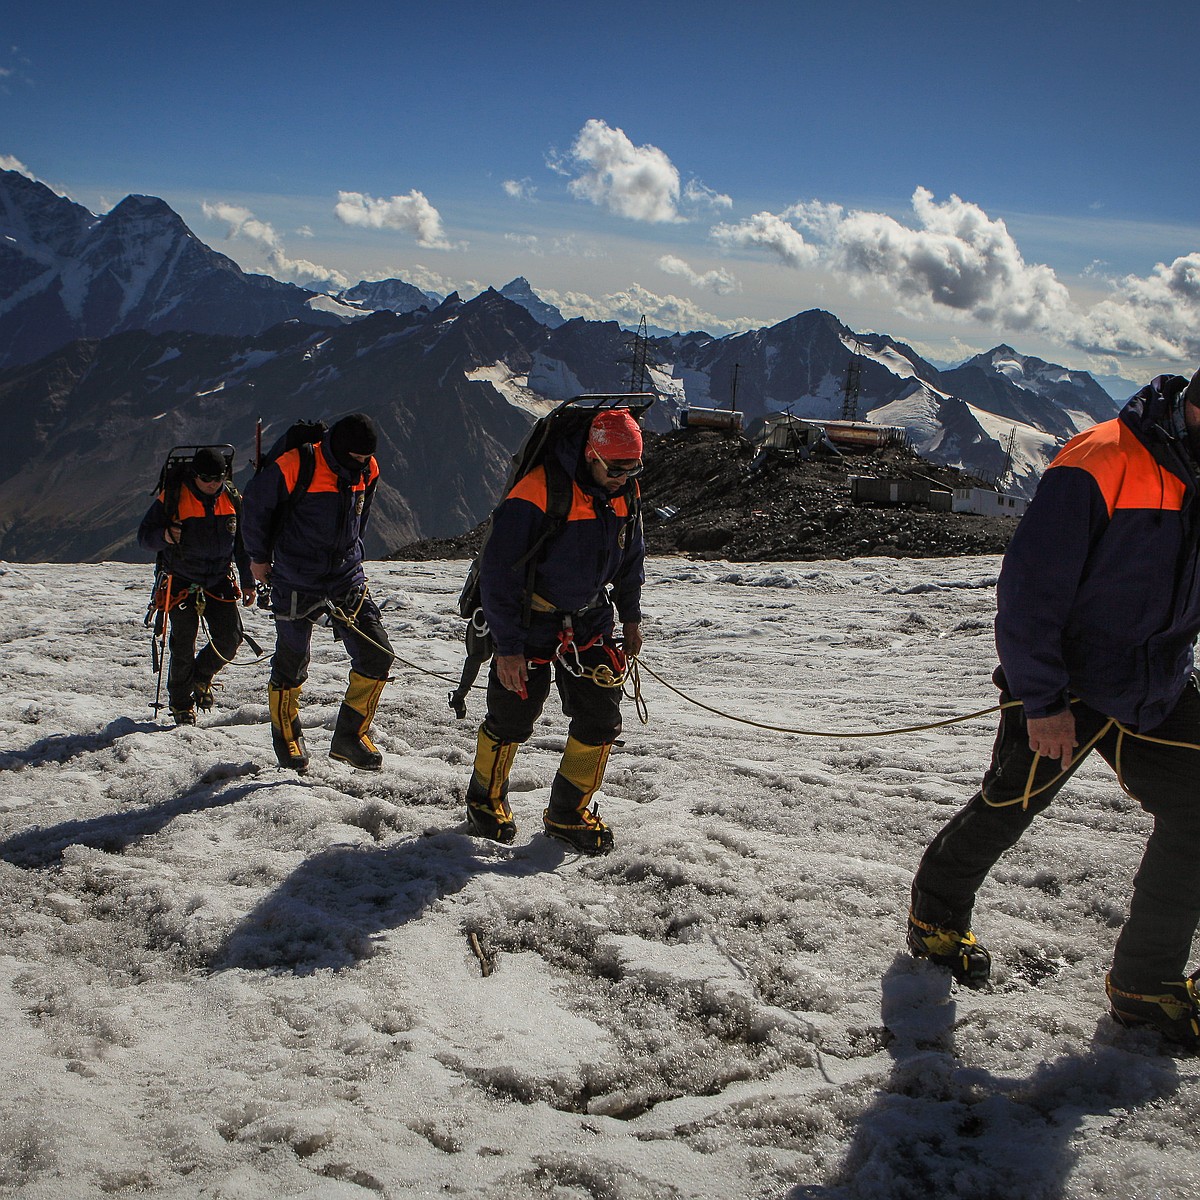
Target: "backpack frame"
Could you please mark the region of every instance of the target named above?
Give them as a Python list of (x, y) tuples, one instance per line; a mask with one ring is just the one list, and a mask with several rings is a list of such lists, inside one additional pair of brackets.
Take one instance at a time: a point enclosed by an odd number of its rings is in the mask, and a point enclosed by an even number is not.
[[(467, 622), (465, 634), (467, 653), (458, 690), (450, 694), (450, 706), (460, 719), (466, 716), (465, 699), (482, 664), (492, 657), (495, 646), (482, 611), (481, 564), (491, 533), (495, 512), (522, 478), (539, 465), (546, 467), (547, 501), (540, 530), (529, 550), (513, 566), (514, 571), (525, 570), (522, 625), (527, 628), (531, 621), (535, 577), (545, 547), (566, 525), (574, 490), (574, 481), (550, 451), (560, 440), (587, 429), (598, 412), (608, 409), (627, 409), (639, 420), (658, 398), (652, 393), (623, 394), (585, 394), (566, 400), (536, 422), (513, 458), (500, 498), (487, 519), (480, 549), (472, 561), (458, 599), (458, 612)], [(634, 498), (635, 486), (630, 480), (622, 493), (629, 504), (629, 524), (640, 519), (640, 503)]]

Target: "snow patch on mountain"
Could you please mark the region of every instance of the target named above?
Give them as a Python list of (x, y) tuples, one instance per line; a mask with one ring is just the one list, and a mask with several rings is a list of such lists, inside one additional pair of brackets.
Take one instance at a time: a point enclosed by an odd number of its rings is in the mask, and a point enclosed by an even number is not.
[(539, 394), (553, 400), (560, 401), (588, 392), (577, 376), (561, 359), (551, 359), (538, 350), (533, 356), (533, 360), (528, 375), (528, 386)]
[(945, 432), (941, 419), (941, 407), (947, 396), (926, 383), (919, 381), (891, 403), (871, 410), (867, 419), (874, 424), (905, 427), (914, 450), (925, 456), (933, 455), (941, 447)]
[(890, 344), (875, 349), (850, 336), (844, 336), (839, 338), (850, 352), (878, 363), (900, 379), (917, 377), (917, 372), (914, 366), (895, 346)]
[(530, 414), (536, 420), (555, 408), (557, 402), (547, 399), (529, 387), (528, 376), (516, 374), (505, 363), (495, 363), (465, 372), (465, 376), (469, 381), (490, 383), (512, 406)]

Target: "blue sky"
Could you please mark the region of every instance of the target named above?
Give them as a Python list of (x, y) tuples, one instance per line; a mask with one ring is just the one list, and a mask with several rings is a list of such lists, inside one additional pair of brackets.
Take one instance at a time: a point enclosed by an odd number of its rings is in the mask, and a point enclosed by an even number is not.
[(812, 306), (829, 309), (856, 330), (887, 332), (943, 362), (1004, 342), (1062, 363), (1141, 379), (1164, 369), (1189, 373), (1200, 359), (1200, 229), (1196, 91), (1186, 59), (1200, 32), (1200, 5), (1107, 0), (897, 1), (682, 3), (356, 3), (17, 3), (0, 15), (0, 157), (99, 213), (132, 192), (162, 196), (202, 239), (248, 268), (310, 285), (392, 276), (465, 296), (522, 274), (567, 313), (723, 333), (775, 322)]

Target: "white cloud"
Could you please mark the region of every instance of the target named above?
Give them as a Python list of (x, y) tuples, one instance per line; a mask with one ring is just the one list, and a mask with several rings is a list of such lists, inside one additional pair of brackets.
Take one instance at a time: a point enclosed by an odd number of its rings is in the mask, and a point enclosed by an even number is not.
[(1200, 358), (1200, 251), (1177, 257), (1171, 264), (1158, 263), (1149, 276), (1143, 278), (1129, 275), (1112, 282), (1112, 297), (1093, 306), (1072, 339), (1073, 343), (1093, 352), (1161, 356), (1190, 364)]
[(388, 199), (374, 198), (358, 192), (339, 191), (334, 213), (344, 224), (361, 227), (398, 229), (412, 234), (421, 247), (435, 249), (455, 249), (446, 236), (440, 215), (437, 210), (420, 191), (415, 189), (405, 196), (393, 196)]
[(536, 235), (528, 235), (509, 232), (504, 235), (505, 241), (516, 245), (530, 255), (541, 257), (545, 252), (541, 247), (540, 238)]
[(206, 201), (201, 204), (205, 216), (224, 223), (227, 227), (226, 238), (243, 238), (256, 242), (269, 249), (276, 249), (281, 246), (281, 240), (270, 223), (259, 220), (250, 210), (240, 206), (222, 202), (211, 204)]
[(666, 273), (684, 278), (695, 286), (709, 289), (719, 295), (733, 294), (741, 291), (741, 285), (733, 275), (722, 269), (714, 269), (704, 273), (697, 272), (684, 260), (674, 255), (661, 255), (657, 262), (658, 268)]
[[(814, 201), (796, 204), (777, 214), (764, 211), (738, 223), (714, 225), (709, 235), (727, 250), (764, 249), (792, 268), (820, 265), (858, 288), (879, 286), (895, 298), (901, 311), (920, 318), (956, 314), (1001, 331), (1032, 334), (1097, 355), (1153, 356), (1183, 361), (1200, 359), (1200, 250), (1177, 258), (1170, 264), (1158, 263), (1148, 277), (1127, 276), (1109, 281), (1111, 296), (1087, 308), (1079, 303), (1049, 265), (1027, 262), (1003, 220), (990, 217), (983, 209), (954, 195), (940, 204), (929, 190), (918, 186), (911, 199), (914, 220), (908, 225), (883, 212), (847, 211), (837, 205)], [(1091, 264), (1084, 277), (1096, 278), (1101, 264)]]
[(728, 249), (763, 249), (777, 256), (785, 265), (796, 268), (813, 264), (819, 257), (819, 251), (807, 243), (801, 233), (783, 217), (763, 211), (737, 224), (719, 224), (710, 231), (710, 236), (720, 245)]
[(505, 180), (502, 184), (502, 188), (508, 196), (514, 199), (528, 201), (533, 200), (537, 189), (527, 176), (519, 180)]
[(459, 289), (459, 285), (449, 278), (420, 264), (417, 264), (411, 268), (404, 269), (402, 277), (407, 281), (424, 291), (446, 295)]
[(304, 259), (293, 259), (288, 257), (281, 239), (271, 224), (259, 219), (248, 208), (223, 202), (212, 204), (203, 201), (202, 207), (205, 217), (225, 223), (227, 239), (244, 239), (256, 243), (266, 251), (269, 272), (275, 278), (317, 290), (339, 290), (349, 286), (350, 280), (339, 271), (316, 264)]
[(19, 173), (32, 180), (36, 179), (33, 173), (19, 160), (16, 157), (8, 155), (0, 155), (0, 169)]
[(716, 192), (695, 179), (690, 179), (685, 187), (683, 197), (686, 202), (697, 207), (708, 207), (714, 209), (727, 209), (732, 208), (733, 202), (730, 196)]
[(677, 170), (663, 151), (651, 145), (636, 147), (621, 129), (609, 127), (603, 120), (592, 118), (585, 123), (572, 146), (569, 159), (580, 173), (567, 185), (572, 194), (629, 219), (657, 223), (683, 221), (677, 209), (680, 197), (680, 178)]
[(745, 319), (724, 320), (700, 308), (687, 299), (671, 295), (659, 296), (634, 282), (627, 289), (597, 297), (578, 292), (556, 292), (539, 288), (544, 299), (553, 304), (568, 318), (583, 317), (592, 320), (616, 320), (627, 326), (636, 326), (644, 315), (650, 324), (666, 329), (685, 331), (701, 329), (714, 333), (737, 332), (759, 327), (762, 322)]

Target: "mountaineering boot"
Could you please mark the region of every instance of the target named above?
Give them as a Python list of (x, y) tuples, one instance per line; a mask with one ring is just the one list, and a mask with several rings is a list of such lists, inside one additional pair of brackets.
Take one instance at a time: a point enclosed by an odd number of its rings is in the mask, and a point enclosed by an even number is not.
[(299, 715), (300, 687), (283, 688), (271, 681), (269, 685), (269, 706), (272, 728), (272, 743), (279, 765), (303, 773), (309, 765), (309, 759), (304, 740)]
[(351, 670), (346, 695), (340, 708), (329, 750), (330, 757), (347, 763), (358, 770), (375, 771), (382, 769), (383, 756), (370, 738), (368, 732), (376, 712), (386, 679), (372, 679)]
[(1147, 1027), (1157, 1030), (1165, 1039), (1182, 1047), (1192, 1054), (1200, 1053), (1200, 993), (1195, 977), (1158, 984), (1160, 991), (1148, 993), (1137, 993), (1117, 988), (1108, 975), (1105, 984), (1111, 1015), (1119, 1024), (1132, 1028)]
[(466, 817), (469, 832), (505, 844), (510, 844), (515, 840), (516, 828), (511, 809), (507, 801), (509, 773), (519, 746), (519, 742), (506, 742), (494, 736), (484, 723), (480, 725), (477, 736), (477, 747), (471, 779), (468, 785)]
[(613, 846), (613, 833), (598, 815), (598, 805), (587, 806), (603, 780), (612, 744), (587, 745), (569, 736), (560, 765), (552, 784), (549, 807), (543, 812), (545, 834), (563, 841), (576, 850), (589, 855), (609, 853)]
[(171, 716), (176, 726), (190, 725), (193, 726), (197, 724), (195, 711), (191, 708), (176, 708), (172, 707), (170, 710)]
[(948, 968), (956, 981), (968, 987), (976, 988), (984, 986), (990, 978), (991, 958), (989, 952), (978, 942), (969, 930), (962, 932), (949, 928), (920, 921), (910, 912), (908, 919), (907, 938), (908, 949), (914, 957), (927, 959), (936, 965)]
[(214, 702), (212, 680), (197, 677), (193, 680), (192, 691), (192, 698), (198, 711), (207, 712), (211, 710)]

